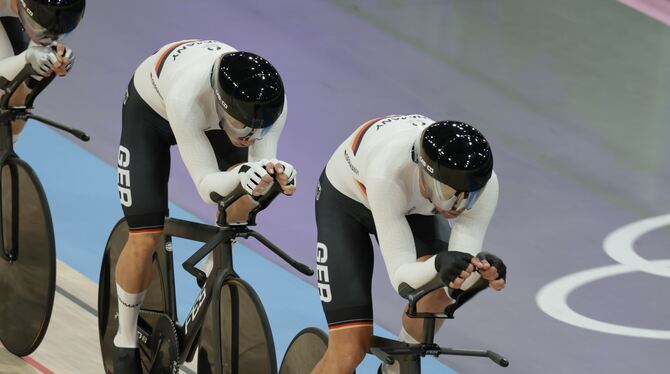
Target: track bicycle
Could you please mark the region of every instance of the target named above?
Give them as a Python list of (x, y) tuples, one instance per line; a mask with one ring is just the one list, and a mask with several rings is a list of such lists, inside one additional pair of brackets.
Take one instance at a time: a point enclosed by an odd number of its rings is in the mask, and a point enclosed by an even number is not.
[[(192, 361), (198, 348), (198, 373), (255, 374), (277, 374), (276, 354), (271, 330), (262, 304), (254, 289), (237, 274), (233, 267), (233, 245), (237, 239), (253, 237), (297, 270), (306, 275), (312, 275), (313, 271), (307, 266), (296, 261), (259, 233), (249, 228), (256, 225), (256, 215), (268, 206), (279, 193), (278, 183), (274, 183), (270, 192), (258, 199), (258, 205), (250, 214), (247, 222), (239, 224), (227, 223), (226, 210), (234, 201), (247, 194), (241, 186), (224, 198), (217, 195), (211, 198), (218, 203), (217, 226), (203, 224), (171, 218), (165, 220), (164, 233), (153, 260), (154, 276), (139, 315), (138, 336), (142, 367), (145, 373), (176, 373), (181, 364)], [(114, 228), (108, 241), (103, 259), (99, 285), (99, 333), (104, 366), (107, 374), (113, 372), (113, 339), (118, 327), (117, 316), (118, 311), (114, 272), (119, 255), (127, 240), (129, 230), (123, 218)], [(183, 268), (195, 277), (201, 290), (182, 325), (177, 319), (172, 252), (172, 236), (206, 243), (182, 264)], [(209, 275), (195, 266), (211, 252), (213, 256), (213, 267)]]
[[(374, 336), (371, 348), (368, 353), (375, 356), (385, 363), (390, 364), (398, 361), (401, 374), (421, 374), (421, 358), (427, 356), (453, 355), (481, 357), (487, 357), (500, 366), (505, 367), (509, 366), (509, 361), (496, 352), (490, 351), (456, 349), (452, 348), (443, 348), (434, 342), (435, 326), (436, 319), (453, 319), (455, 311), (477, 294), (488, 287), (488, 281), (481, 278), (466, 291), (450, 289), (450, 296), (455, 300), (441, 313), (417, 313), (417, 302), (423, 297), (432, 291), (445, 286), (440, 279), (437, 278), (416, 290), (404, 283), (400, 287), (400, 295), (409, 301), (406, 313), (410, 318), (418, 318), (423, 319), (423, 338), (419, 344), (410, 344), (382, 337)], [(299, 332), (290, 344), (282, 362), (279, 374), (309, 374), (326, 352), (328, 339), (327, 334), (318, 328), (310, 327)]]
[[(38, 177), (30, 166), (14, 152), (12, 136), (12, 121), (31, 119), (67, 132), (84, 141), (90, 138), (82, 131), (70, 128), (31, 112), (35, 98), (54, 78), (56, 74), (37, 80), (31, 77), (36, 74), (28, 63), (11, 82), (0, 77), (0, 88), (3, 92), (0, 101), (0, 213), (1, 217), (0, 238), (0, 340), (7, 350), (18, 356), (24, 356), (33, 352), (40, 344), (47, 330), (52, 312), (56, 283), (56, 265), (55, 242), (51, 215), (46, 196)], [(9, 101), (20, 85), (25, 83), (33, 88), (27, 98), (25, 106), (10, 108)]]

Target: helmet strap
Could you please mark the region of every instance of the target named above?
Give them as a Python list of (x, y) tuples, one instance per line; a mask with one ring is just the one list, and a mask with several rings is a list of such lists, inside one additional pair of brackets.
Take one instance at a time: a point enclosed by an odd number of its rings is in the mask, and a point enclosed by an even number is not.
[(418, 164), (418, 158), (420, 141), (420, 137), (418, 137), (415, 141), (412, 147), (411, 152), (411, 157), (413, 162)]

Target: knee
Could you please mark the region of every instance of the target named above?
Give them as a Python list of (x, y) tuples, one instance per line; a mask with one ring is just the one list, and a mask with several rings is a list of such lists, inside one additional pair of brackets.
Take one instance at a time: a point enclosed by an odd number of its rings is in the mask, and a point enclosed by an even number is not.
[(129, 235), (128, 240), (126, 247), (123, 251), (129, 251), (132, 256), (137, 258), (146, 260), (152, 258), (153, 254), (157, 247), (160, 242), (161, 234), (135, 234)]
[(433, 291), (420, 300), (418, 304), (418, 309), (420, 312), (435, 313), (441, 313), (452, 301), (443, 288), (438, 289)]
[(369, 348), (369, 344), (365, 344), (364, 342), (351, 342), (347, 344), (329, 344), (325, 357), (325, 361), (326, 367), (335, 368), (340, 368), (346, 371), (353, 371), (363, 360)]
[(361, 362), (362, 362), (369, 348), (363, 345), (352, 345), (346, 347), (342, 352), (340, 359), (345, 361), (349, 366), (356, 367)]

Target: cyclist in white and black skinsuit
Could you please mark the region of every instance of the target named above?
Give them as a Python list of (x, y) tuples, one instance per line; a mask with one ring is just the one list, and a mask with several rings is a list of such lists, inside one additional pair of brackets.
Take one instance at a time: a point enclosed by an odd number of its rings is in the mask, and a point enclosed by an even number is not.
[[(484, 235), (497, 203), (498, 183), (488, 142), (476, 129), (464, 123), (452, 121), (436, 122), (422, 115), (394, 115), (371, 120), (359, 127), (333, 154), (320, 178), (316, 199), (316, 212), (318, 232), (317, 259), (318, 289), (329, 327), (329, 342), (326, 354), (315, 368), (314, 373), (352, 373), (371, 345), (373, 320), (371, 287), (373, 260), (371, 234), (376, 235), (391, 283), (397, 291), (403, 283), (416, 289), (439, 276), (446, 285), (454, 289), (470, 286), (479, 276), (469, 277), (476, 269), (497, 291), (505, 286), (506, 266), (497, 256), (481, 251)], [(451, 301), (445, 289), (434, 291), (419, 302), (419, 312), (442, 312)], [(400, 340), (416, 343), (422, 336), (422, 321), (403, 316), (403, 327), (400, 333)], [(395, 373), (399, 368), (386, 365), (381, 372)], [(447, 220), (451, 219), (451, 232)]]
[[(136, 337), (137, 315), (152, 278), (152, 256), (159, 241), (167, 211), (167, 186), (170, 164), (170, 146), (176, 145), (201, 198), (208, 203), (213, 203), (209, 196), (213, 191), (222, 196), (228, 195), (241, 183), (250, 195), (261, 195), (268, 191), (274, 177), (285, 195), (294, 194), (296, 171), (291, 164), (276, 159), (277, 144), (286, 120), (287, 107), (282, 80), (273, 66), (265, 59), (252, 53), (237, 51), (229, 45), (213, 40), (184, 40), (164, 46), (139, 66), (129, 84), (123, 107), (122, 132), (118, 158), (118, 183), (120, 199), (129, 227), (129, 238), (118, 261), (116, 269), (117, 293), (119, 297), (119, 329), (115, 338), (115, 372), (131, 373), (140, 372)], [(232, 206), (228, 219), (242, 220), (257, 203), (248, 195)]]
[[(85, 0), (62, 0), (57, 3), (47, 0), (0, 0), (0, 17), (16, 17), (20, 19), (23, 29), (31, 40), (26, 50), (16, 55), (8, 34), (4, 27), (0, 27), (0, 77), (11, 81), (28, 62), (42, 76), (48, 76), (54, 72), (60, 76), (66, 76), (74, 61), (72, 50), (58, 41), (65, 34), (69, 33), (77, 26), (83, 15), (85, 7)], [(26, 96), (30, 93), (30, 88), (24, 84), (19, 87), (10, 101), (10, 105), (15, 106), (24, 105)], [(23, 126), (25, 121), (16, 121), (13, 125), (13, 134), (15, 142)], [(41, 77), (34, 77), (37, 81)]]

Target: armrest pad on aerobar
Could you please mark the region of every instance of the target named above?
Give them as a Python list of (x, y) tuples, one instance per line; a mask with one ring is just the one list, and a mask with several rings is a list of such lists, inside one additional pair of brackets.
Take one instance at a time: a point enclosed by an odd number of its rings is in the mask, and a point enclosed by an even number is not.
[(421, 298), (426, 294), (436, 289), (444, 286), (441, 280), (437, 277), (432, 280), (419, 288), (415, 289), (406, 283), (401, 283), (398, 288), (398, 292), (400, 296), (408, 300), (417, 300)]
[(456, 289), (449, 289), (449, 295), (455, 301), (445, 309), (445, 313), (451, 318), (453, 318), (454, 312), (464, 304), (471, 299), (480, 292), (484, 290), (489, 287), (489, 282), (483, 278), (479, 278), (475, 283), (466, 290)]
[(3, 90), (9, 85), (10, 81), (4, 77), (0, 76), (0, 89)]
[(398, 293), (404, 298), (408, 300), (408, 307), (407, 314), (410, 316), (414, 316), (417, 314), (416, 305), (420, 299), (432, 291), (439, 288), (444, 287), (442, 281), (437, 277), (432, 280), (423, 286), (416, 289), (413, 288), (404, 282), (399, 285), (398, 289)]
[(20, 72), (10, 81), (5, 83), (3, 90), (5, 91), (0, 101), (0, 109), (5, 110), (9, 108), (9, 101), (12, 96), (19, 85), (27, 79), (34, 72), (30, 64), (26, 64)]
[[(401, 283), (398, 289), (398, 293), (404, 298), (408, 300), (408, 307), (407, 314), (410, 316), (418, 316), (416, 305), (418, 301), (432, 291), (439, 288), (444, 287), (444, 283), (437, 277), (417, 290), (405, 283)], [(446, 308), (444, 313), (449, 318), (453, 318), (454, 312), (473, 297), (488, 287), (488, 281), (481, 278), (466, 290), (456, 289), (449, 289), (449, 296), (455, 301)]]
[(210, 192), (210, 198), (213, 202), (217, 203), (225, 209), (229, 207), (230, 205), (243, 196), (247, 194), (246, 190), (245, 190), (241, 184), (238, 185), (232, 192), (225, 196), (220, 195), (216, 192)]

